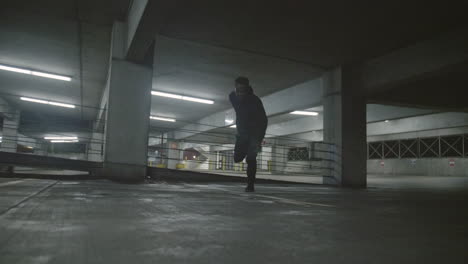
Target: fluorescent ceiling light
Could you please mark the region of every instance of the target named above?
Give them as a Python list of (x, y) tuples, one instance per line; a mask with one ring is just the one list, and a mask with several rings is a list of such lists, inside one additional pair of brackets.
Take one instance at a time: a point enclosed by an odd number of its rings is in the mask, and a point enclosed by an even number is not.
[(235, 120), (227, 119), (224, 121), (227, 123), (233, 123), (234, 121)]
[(317, 112), (301, 111), (294, 111), (289, 114), (300, 115), (315, 116), (319, 115), (319, 113)]
[(183, 95), (182, 100), (195, 102), (207, 104), (212, 104), (215, 102), (211, 100), (202, 99), (193, 97), (184, 96)]
[(23, 69), (12, 67), (7, 66), (3, 65), (0, 65), (0, 70), (10, 71), (20, 73), (27, 74), (31, 74), (31, 72), (32, 71)]
[(231, 128), (236, 128), (237, 127), (235, 123), (234, 125), (228, 126)]
[(0, 70), (2, 70), (20, 73), (37, 76), (41, 77), (54, 79), (66, 81), (71, 81), (71, 77), (53, 74), (42, 72), (37, 71), (33, 71), (26, 69), (24, 69), (2, 65), (0, 63)]
[(150, 119), (162, 121), (172, 122), (176, 122), (176, 120), (172, 118), (167, 118), (155, 116), (150, 116)]
[(48, 104), (51, 105), (63, 107), (70, 108), (75, 108), (75, 106), (70, 104), (66, 104), (62, 103), (54, 102), (49, 101)]
[(178, 99), (182, 99), (182, 96), (180, 95), (173, 94), (167, 93), (156, 91), (152, 91), (151, 94), (154, 95), (158, 96), (171, 98)]
[(21, 100), (26, 101), (33, 102), (37, 103), (46, 104), (63, 107), (70, 108), (75, 108), (75, 105), (62, 103), (49, 101), (44, 100), (36, 99), (25, 97), (20, 97)]
[(34, 71), (32, 71), (31, 74), (37, 76), (48, 78), (60, 80), (67, 81), (71, 81), (71, 79), (70, 77), (58, 75), (45, 73)]
[(387, 123), (390, 121), (388, 120), (383, 121), (386, 123)]
[(163, 92), (157, 91), (151, 91), (151, 94), (157, 96), (165, 97), (182, 100), (188, 101), (201, 103), (208, 104), (214, 104), (214, 101), (210, 100), (193, 97), (180, 95)]
[(44, 138), (44, 139), (49, 140), (75, 140), (79, 139), (75, 136), (47, 136), (45, 137)]
[(76, 140), (52, 140), (49, 142), (54, 143), (76, 143), (80, 141)]
[(26, 101), (38, 103), (46, 104), (50, 103), (48, 101), (36, 99), (24, 97), (20, 97), (21, 100)]

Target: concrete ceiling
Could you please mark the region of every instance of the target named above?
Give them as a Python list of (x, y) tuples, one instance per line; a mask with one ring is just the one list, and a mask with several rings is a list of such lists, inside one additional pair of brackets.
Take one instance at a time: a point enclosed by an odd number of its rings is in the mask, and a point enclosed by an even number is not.
[[(342, 0), (320, 1), (178, 1), (168, 18), (161, 27), (155, 43), (153, 89), (215, 100), (215, 105), (207, 105), (152, 96), (152, 115), (177, 118), (177, 123), (151, 121), (153, 129), (161, 131), (175, 129), (213, 113), (230, 108), (227, 95), (233, 88), (233, 79), (239, 75), (248, 75), (257, 94), (262, 96), (317, 77), (323, 70), (339, 64), (371, 58), (429, 37), (466, 22), (466, 3), (434, 4), (424, 1), (372, 1), (368, 0), (348, 1)], [(114, 20), (124, 18), (131, 0), (110, 1), (72, 0), (45, 0), (41, 1), (6, 1), (0, 11), (0, 63), (71, 76), (73, 82), (64, 82), (27, 76), (8, 72), (0, 72), (0, 93), (8, 100), (22, 109), (43, 116), (55, 115), (71, 118), (94, 119), (107, 74), (111, 25)], [(79, 108), (73, 110), (20, 102), (17, 96), (27, 96), (90, 106), (83, 111)], [(461, 79), (460, 84), (466, 83), (464, 72), (455, 76), (441, 73), (440, 79), (429, 79), (419, 84), (423, 93), (425, 85), (439, 86), (448, 78)], [(296, 118), (289, 114), (272, 118), (271, 122), (282, 122)], [(83, 76), (80, 76), (80, 46), (81, 44)], [(81, 21), (81, 43), (80, 43), (77, 20)], [(413, 97), (417, 99), (418, 92)]]
[[(96, 111), (104, 86), (107, 73), (110, 42), (111, 26), (114, 20), (122, 18), (128, 9), (129, 1), (99, 1), (48, 0), (44, 1), (10, 1), (3, 3), (0, 13), (0, 64), (4, 64), (73, 77), (71, 82), (66, 82), (41, 78), (9, 72), (0, 71), (0, 95), (14, 105), (22, 110), (43, 115), (64, 116), (69, 118), (88, 119), (95, 119)], [(23, 102), (19, 100), (19, 96), (24, 96), (85, 106), (84, 108), (68, 109)], [(81, 34), (78, 33), (81, 26)]]
[(358, 60), (364, 60), (430, 37), (467, 21), (466, 10), (468, 6), (467, 1), (458, 1), (445, 4), (431, 1), (405, 1), (401, 0), (383, 1), (360, 0), (356, 1), (339, 0), (323, 1), (314, 0), (302, 1), (280, 1), (260, 0), (257, 1), (179, 1), (161, 28), (160, 34), (171, 37), (272, 56), (303, 62), (316, 66), (329, 67)]
[[(159, 27), (159, 38), (156, 38), (155, 65), (155, 79), (154, 88), (170, 92), (197, 95), (203, 98), (213, 99), (220, 103), (213, 106), (195, 106), (176, 104), (167, 100), (153, 99), (153, 111), (162, 115), (174, 117), (179, 120), (192, 122), (210, 114), (229, 107), (226, 96), (232, 88), (232, 80), (238, 72), (251, 77), (258, 94), (263, 95), (276, 91), (275, 84), (282, 90), (288, 85), (278, 85), (283, 81), (288, 84), (291, 75), (292, 84), (316, 77), (305, 70), (301, 70), (304, 75), (298, 74), (297, 70), (308, 66), (317, 72), (341, 64), (366, 60), (426, 39), (467, 22), (464, 12), (467, 3), (455, 3), (451, 5), (442, 5), (419, 1), (393, 1), (379, 2), (366, 0), (354, 1), (334, 0), (329, 1), (215, 1), (191, 2), (179, 1), (169, 10), (170, 14)], [(287, 66), (277, 70), (271, 68), (267, 61), (280, 61)], [(288, 115), (271, 118), (285, 121), (294, 118)], [(178, 128), (178, 124), (165, 125), (159, 121), (157, 126), (163, 127)], [(251, 60), (256, 56), (265, 58), (258, 68), (258, 60)], [(263, 94), (264, 87), (272, 88)], [(290, 75), (288, 69), (295, 73)], [(255, 82), (262, 81), (267, 85)], [(289, 66), (296, 65), (294, 69)]]
[(178, 123), (172, 123), (153, 121), (154, 129), (160, 129), (177, 128), (198, 120), (210, 114), (231, 108), (227, 95), (234, 89), (234, 79), (239, 76), (248, 76), (256, 94), (261, 97), (317, 77), (321, 74), (321, 70), (308, 65), (287, 60), (207, 45), (159, 36), (156, 39), (153, 85), (153, 89), (166, 92), (180, 94), (207, 99), (216, 101), (213, 105), (202, 104), (161, 97), (152, 96), (152, 114), (165, 117), (177, 118)]
[(43, 0), (39, 1), (33, 0), (27, 0), (25, 1), (3, 1), (1, 12), (2, 16), (8, 14), (15, 14), (32, 15), (38, 17), (44, 17), (76, 21), (79, 17), (80, 22), (98, 25), (112, 25), (115, 19), (124, 20), (128, 10), (131, 0), (101, 0), (97, 1), (91, 0)]
[[(305, 118), (305, 116), (301, 115), (295, 115), (288, 113), (285, 114), (273, 116), (268, 118), (268, 124), (270, 125), (284, 122), (297, 119)], [(298, 109), (296, 110), (306, 111), (310, 111), (317, 112), (320, 114), (318, 115), (323, 115), (323, 106), (317, 106), (319, 107), (315, 107), (307, 109)]]
[(424, 74), (411, 79), (400, 82), (390, 84), (381, 92), (369, 95), (369, 101), (379, 103), (407, 106), (418, 106), (424, 108), (428, 108), (439, 109), (449, 111), (468, 111), (468, 101), (466, 100), (468, 93), (467, 89), (468, 79), (468, 62), (465, 62), (445, 68), (430, 74)]

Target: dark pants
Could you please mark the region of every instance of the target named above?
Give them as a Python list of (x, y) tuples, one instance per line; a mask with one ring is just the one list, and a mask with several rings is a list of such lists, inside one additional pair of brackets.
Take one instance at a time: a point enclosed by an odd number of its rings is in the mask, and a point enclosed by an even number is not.
[(262, 137), (260, 138), (248, 135), (237, 135), (236, 142), (234, 150), (234, 161), (237, 163), (243, 161), (245, 157), (248, 166), (247, 167), (248, 184), (253, 185), (255, 181), (255, 177), (257, 168), (257, 163), (256, 159), (257, 155), (261, 148)]

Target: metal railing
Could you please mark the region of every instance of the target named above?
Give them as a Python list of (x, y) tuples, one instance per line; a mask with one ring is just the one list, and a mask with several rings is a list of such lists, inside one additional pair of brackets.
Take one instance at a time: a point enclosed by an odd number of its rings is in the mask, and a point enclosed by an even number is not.
[(441, 158), (456, 157), (461, 158), (468, 157), (468, 134), (460, 134), (458, 135), (450, 135), (431, 137), (408, 139), (370, 142), (367, 144), (368, 152), (367, 159), (389, 159), (420, 158)]

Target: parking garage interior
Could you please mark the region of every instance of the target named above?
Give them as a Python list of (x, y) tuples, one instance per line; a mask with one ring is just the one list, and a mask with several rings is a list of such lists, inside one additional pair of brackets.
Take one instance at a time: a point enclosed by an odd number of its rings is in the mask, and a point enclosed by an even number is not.
[[(468, 105), (466, 89), (468, 82), (468, 3), (432, 3), (428, 1), (277, 1), (47, 0), (6, 2), (0, 8), (0, 263), (467, 263), (468, 232)], [(234, 163), (234, 146), (238, 132), (235, 112), (227, 98), (238, 76), (248, 76), (255, 94), (262, 100), (269, 123), (258, 154), (256, 192), (245, 193), (247, 162)]]

